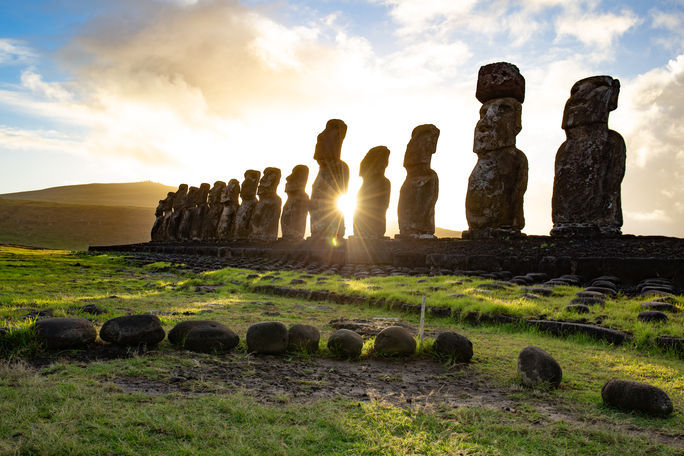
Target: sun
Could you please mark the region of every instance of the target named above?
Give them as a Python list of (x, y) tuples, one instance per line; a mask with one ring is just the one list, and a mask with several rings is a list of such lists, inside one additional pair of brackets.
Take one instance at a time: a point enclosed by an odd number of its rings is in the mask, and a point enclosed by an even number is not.
[(345, 225), (351, 226), (355, 210), (356, 204), (356, 198), (352, 195), (349, 192), (340, 196), (337, 201), (337, 206), (339, 210), (343, 213), (345, 220)]

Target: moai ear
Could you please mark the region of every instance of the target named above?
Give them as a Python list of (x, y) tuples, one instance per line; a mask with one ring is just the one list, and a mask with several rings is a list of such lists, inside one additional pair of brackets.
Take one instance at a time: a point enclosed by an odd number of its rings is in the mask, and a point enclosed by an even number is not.
[(618, 105), (618, 100), (620, 89), (620, 83), (618, 79), (613, 79), (611, 89), (611, 95), (610, 99), (608, 103), (608, 108), (610, 112), (616, 109)]

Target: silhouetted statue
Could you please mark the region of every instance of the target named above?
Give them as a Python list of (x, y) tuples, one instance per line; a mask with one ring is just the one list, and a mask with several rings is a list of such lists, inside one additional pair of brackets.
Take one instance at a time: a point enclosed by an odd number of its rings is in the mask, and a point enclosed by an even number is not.
[(217, 238), (217, 231), (220, 218), (223, 211), (223, 205), (221, 201), (221, 195), (226, 186), (226, 183), (222, 181), (216, 181), (209, 192), (208, 199), (208, 209), (205, 211), (204, 220), (202, 224), (202, 239), (209, 240)]
[(435, 171), (430, 168), (431, 158), (435, 152), (440, 131), (437, 127), (431, 124), (417, 126), (413, 131), (405, 153), (403, 165), (407, 171), (407, 177), (401, 188), (398, 206), (398, 218), (400, 233), (399, 237), (416, 238), (434, 238), (435, 225), (434, 220), (434, 208), (438, 198), (439, 180)]
[(180, 240), (189, 240), (192, 222), (193, 210), (196, 205), (197, 197), (199, 191), (199, 187), (191, 186), (182, 202), (180, 223), (178, 228), (177, 237)]
[(235, 235), (236, 239), (248, 239), (250, 234), (251, 226), (251, 219), (257, 203), (256, 194), (259, 181), (261, 175), (260, 171), (252, 170), (247, 170), (244, 174), (244, 179), (240, 191), (241, 202), (237, 214)]
[(357, 195), (356, 206), (353, 223), (354, 235), (365, 238), (383, 238), (386, 230), (386, 212), (389, 205), (391, 183), (384, 175), (388, 162), (390, 151), (386, 146), (379, 146), (370, 149), (360, 164), (360, 170), (359, 174), (363, 179), (363, 183)]
[(473, 151), (478, 155), (478, 160), (469, 178), (466, 199), (466, 218), (470, 229), (462, 234), (464, 238), (493, 238), (520, 236), (525, 223), (523, 208), (523, 198), (527, 187), (528, 163), (525, 154), (516, 148), (516, 137), (522, 127), (521, 118), (522, 106), (521, 102), (524, 98), (525, 81), (515, 65), (502, 62), (481, 67), (478, 79), (478, 99), (483, 102), (480, 112), (480, 119), (475, 128)]
[(178, 232), (180, 224), (182, 220), (183, 212), (182, 210), (188, 190), (188, 184), (180, 184), (178, 190), (175, 192), (172, 204), (173, 212), (165, 219), (165, 238), (169, 240), (179, 240)]
[(257, 240), (276, 240), (278, 237), (278, 229), (281, 212), (282, 199), (276, 193), (281, 177), (281, 170), (273, 167), (267, 167), (264, 171), (258, 186), (258, 192), (259, 199), (254, 210), (251, 221), (250, 239)]
[(164, 231), (166, 218), (170, 215), (172, 210), (173, 198), (175, 194), (174, 192), (168, 192), (166, 198), (160, 200), (155, 211), (155, 221), (151, 233), (151, 241), (162, 241), (166, 239), (166, 234)]
[(222, 209), (217, 228), (216, 235), (219, 240), (234, 240), (236, 235), (236, 221), (239, 208), (239, 202), (240, 186), (239, 181), (235, 179), (231, 179), (223, 189), (220, 198), (220, 202)]
[(579, 81), (574, 84), (564, 110), (562, 125), (568, 139), (559, 148), (556, 157), (552, 204), (553, 236), (620, 236), (623, 222), (621, 206), (621, 183), (625, 172), (626, 148), (624, 140), (620, 134), (607, 128), (609, 113), (617, 108), (620, 85), (619, 80), (606, 76), (594, 76)]
[(340, 159), (342, 144), (346, 134), (347, 126), (341, 119), (331, 119), (326, 124), (325, 130), (318, 135), (315, 150), (314, 159), (319, 163), (319, 171), (312, 188), (310, 213), (311, 235), (313, 239), (340, 239), (344, 237), (345, 231), (344, 216), (337, 206), (337, 202), (340, 196), (347, 192), (349, 179), (349, 169), (347, 164)]
[(287, 200), (282, 210), (281, 222), (282, 238), (288, 240), (300, 240), (304, 238), (306, 227), (306, 221), (309, 210), (310, 200), (305, 190), (306, 185), (309, 173), (309, 168), (304, 165), (298, 165), (293, 168), (292, 172), (286, 179), (285, 191), (288, 196)]
[(198, 240), (202, 239), (203, 224), (209, 209), (207, 199), (210, 189), (210, 185), (207, 183), (202, 183), (196, 193), (195, 197), (194, 206), (191, 210), (191, 220), (190, 239), (194, 240)]

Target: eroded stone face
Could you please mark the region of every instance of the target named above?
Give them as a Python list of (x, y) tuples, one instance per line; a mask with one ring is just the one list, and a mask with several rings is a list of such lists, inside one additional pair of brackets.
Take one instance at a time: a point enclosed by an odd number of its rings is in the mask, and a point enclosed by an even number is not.
[(619, 80), (611, 78), (610, 76), (595, 76), (580, 80), (574, 84), (571, 90), (571, 95), (566, 103), (562, 123), (562, 128), (567, 129), (582, 125), (587, 125), (595, 123), (608, 123), (609, 113), (617, 108), (618, 99), (620, 88)]
[(276, 240), (278, 235), (278, 227), (281, 211), (281, 198), (277, 196), (276, 191), (281, 178), (281, 171), (277, 168), (269, 167), (264, 170), (263, 178), (261, 178), (258, 189), (259, 200), (256, 205), (252, 217), (251, 222), (250, 239), (261, 240)]
[(331, 119), (326, 124), (325, 130), (318, 135), (315, 149), (314, 158), (317, 162), (324, 161), (336, 161), (341, 159), (341, 150), (342, 144), (346, 135), (347, 127), (345, 123), (339, 119)]
[(192, 209), (195, 207), (198, 195), (199, 187), (191, 186), (181, 204), (181, 215), (180, 222), (178, 226), (177, 237), (180, 240), (189, 240), (192, 220)]
[(167, 239), (167, 233), (165, 232), (167, 224), (166, 220), (171, 215), (172, 211), (173, 199), (175, 195), (175, 192), (168, 192), (166, 198), (160, 200), (155, 211), (155, 222), (151, 231), (151, 241), (161, 241)]
[(182, 217), (182, 209), (188, 190), (188, 184), (180, 184), (178, 189), (175, 193), (172, 204), (173, 213), (165, 220), (164, 232), (166, 233), (166, 239), (171, 240), (175, 240), (179, 239), (178, 234), (178, 230)]
[(208, 199), (208, 209), (206, 210), (202, 228), (202, 239), (216, 239), (217, 235), (218, 226), (223, 210), (223, 205), (221, 202), (221, 197), (223, 192), (226, 187), (226, 183), (222, 181), (216, 181), (209, 192)]
[(210, 185), (207, 183), (202, 183), (199, 188), (196, 194), (195, 207), (191, 209), (191, 221), (190, 238), (193, 240), (198, 240), (202, 239), (202, 231), (204, 222), (209, 208), (207, 199), (210, 189)]
[(259, 181), (261, 175), (260, 171), (252, 170), (247, 170), (244, 174), (244, 179), (240, 191), (240, 195), (242, 202), (239, 207), (237, 215), (235, 235), (237, 239), (248, 239), (251, 229), (251, 219), (257, 202), (256, 198), (256, 194)]
[(239, 205), (239, 200), (240, 186), (239, 181), (235, 179), (231, 179), (221, 194), (221, 214), (217, 228), (217, 238), (223, 240), (231, 240), (235, 239), (236, 233), (236, 222)]
[(437, 127), (431, 124), (417, 126), (412, 132), (411, 138), (408, 144), (404, 158), (403, 166), (407, 168), (418, 165), (425, 165), (429, 168), (432, 156), (436, 151), (437, 142), (439, 137), (440, 131)]
[(293, 168), (292, 172), (286, 179), (285, 193), (289, 196), (282, 210), (281, 221), (282, 238), (289, 240), (300, 240), (304, 238), (306, 227), (306, 220), (309, 210), (310, 200), (305, 191), (309, 173), (309, 168), (304, 165), (298, 165)]
[(359, 175), (363, 178), (363, 183), (357, 195), (356, 208), (353, 222), (354, 234), (359, 237), (370, 238), (380, 238), (384, 236), (386, 228), (386, 213), (389, 203), (391, 183), (384, 175), (385, 170), (388, 165), (388, 160), (390, 152), (385, 146), (378, 146), (370, 150), (361, 162)]
[(476, 125), (474, 137), (474, 152), (494, 150), (506, 147), (515, 146), (517, 134), (521, 131), (522, 127), (521, 117), (522, 107), (521, 103), (513, 98), (501, 98), (488, 101), (481, 106), (480, 113), (480, 119)]

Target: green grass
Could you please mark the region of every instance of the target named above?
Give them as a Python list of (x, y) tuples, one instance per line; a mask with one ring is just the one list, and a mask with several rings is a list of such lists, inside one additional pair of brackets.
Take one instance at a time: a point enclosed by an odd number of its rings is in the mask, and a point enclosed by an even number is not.
[[(231, 280), (245, 281), (250, 271), (232, 269), (195, 275), (169, 263), (155, 263), (142, 267), (126, 262), (123, 257), (1, 247), (0, 256), (0, 326), (10, 326), (10, 333), (0, 337), (0, 392), (0, 454), (258, 454), (291, 455), (327, 454), (352, 455), (606, 455), (681, 454), (681, 449), (666, 443), (684, 432), (684, 361), (671, 354), (635, 345), (615, 347), (581, 337), (555, 338), (529, 329), (512, 326), (470, 326), (448, 319), (427, 316), (424, 348), (415, 358), (429, 358), (432, 336), (444, 329), (456, 330), (473, 341), (475, 355), (470, 365), (444, 365), (442, 379), (467, 379), (484, 391), (494, 391), (513, 404), (513, 409), (473, 404), (457, 407), (436, 403), (430, 406), (402, 405), (383, 399), (361, 402), (348, 398), (301, 401), (284, 394), (271, 397), (256, 396), (224, 382), (220, 375), (207, 375), (216, 363), (227, 369), (245, 369), (251, 358), (244, 351), (244, 341), (234, 354), (207, 355), (175, 350), (165, 339), (155, 351), (127, 359), (85, 362), (72, 354), (45, 367), (30, 367), (20, 359), (58, 355), (44, 352), (34, 344), (30, 329), (34, 318), (24, 318), (32, 310), (52, 310), (56, 316), (90, 317), (98, 327), (109, 318), (130, 313), (156, 312), (168, 331), (177, 322), (189, 319), (212, 319), (225, 323), (243, 338), (250, 323), (265, 320), (313, 324), (322, 330), (321, 357), (327, 357), (325, 342), (332, 330), (326, 323), (335, 318), (397, 317), (417, 327), (418, 317), (386, 309), (312, 302), (252, 293), (245, 286), (230, 284)], [(420, 295), (404, 294), (399, 282), (422, 292), (428, 286), (449, 286), (449, 293), (462, 292), (473, 296), (447, 305), (491, 306), (493, 311), (506, 304), (508, 291), (481, 294), (473, 291), (482, 281), (447, 284), (464, 278), (445, 277), (429, 278), (426, 284), (409, 277), (340, 281), (332, 275), (326, 285), (317, 285), (315, 277), (302, 286), (375, 296), (384, 294), (419, 303)], [(601, 404), (600, 387), (612, 377), (648, 382), (665, 390), (674, 402), (676, 412), (666, 420), (615, 411)], [(541, 346), (560, 362), (564, 373), (560, 389), (547, 391), (522, 389), (516, 375), (516, 355), (527, 345)], [(123, 377), (169, 385), (180, 368), (204, 373), (188, 383), (187, 390), (171, 389), (152, 394), (125, 391), (116, 380)], [(522, 316), (567, 297), (561, 296), (516, 307)], [(280, 363), (317, 363), (316, 357), (292, 353)], [(82, 313), (77, 307), (93, 302), (107, 311), (98, 317)], [(399, 388), (405, 383), (395, 369), (380, 379)], [(283, 272), (274, 284), (285, 285), (302, 273)], [(301, 390), (326, 385), (326, 380), (300, 380)], [(374, 357), (367, 340), (362, 361)], [(613, 314), (616, 322), (628, 318), (616, 310)], [(437, 305), (434, 291), (427, 304)], [(381, 290), (368, 290), (369, 285), (381, 286)], [(665, 444), (652, 436), (663, 435)], [(272, 283), (254, 278), (253, 283)]]

